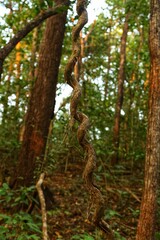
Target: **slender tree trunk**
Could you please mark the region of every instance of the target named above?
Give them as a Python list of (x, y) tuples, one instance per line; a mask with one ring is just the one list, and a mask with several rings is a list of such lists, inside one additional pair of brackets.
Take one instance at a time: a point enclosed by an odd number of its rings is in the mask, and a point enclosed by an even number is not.
[(88, 33), (84, 36), (82, 34), (82, 30), (79, 35), (80, 35), (80, 54), (78, 58), (78, 60), (75, 65), (74, 68), (74, 73), (75, 77), (77, 80), (78, 82), (80, 79), (80, 75), (83, 75), (81, 76), (84, 84), (84, 73), (82, 67), (83, 67), (82, 64), (82, 60), (85, 56), (85, 50), (88, 40), (88, 39), (92, 33), (94, 29), (96, 22), (96, 20), (94, 20), (90, 28)]
[[(16, 185), (22, 185), (29, 186), (33, 181), (35, 168), (36, 164), (36, 160), (41, 163), (42, 163), (45, 151), (46, 142), (49, 129), (49, 125), (54, 111), (55, 101), (55, 97), (59, 66), (60, 62), (62, 45), (64, 35), (66, 19), (66, 12), (64, 12), (47, 20), (45, 33), (41, 44), (39, 56), (39, 61), (37, 73), (37, 78), (34, 87), (32, 91), (30, 102), (28, 110), (26, 117), (25, 129), (23, 141), (20, 151), (19, 158), (19, 163), (17, 171), (17, 181)], [(62, 3), (66, 3), (66, 0), (56, 0), (56, 4)]]
[(16, 46), (16, 113), (18, 113), (19, 109), (19, 104), (20, 88), (20, 84), (19, 84), (21, 72), (21, 43), (19, 42)]
[(85, 56), (85, 49), (87, 45), (88, 39), (92, 33), (94, 29), (96, 22), (96, 20), (94, 20), (94, 21), (90, 27), (89, 32), (84, 36), (83, 37), (82, 30), (79, 35), (80, 39), (80, 54), (74, 67), (74, 73), (75, 79), (79, 82), (81, 78), (82, 82), (82, 89), (83, 93), (82, 93), (84, 101), (84, 107), (87, 108), (87, 101), (88, 103), (86, 96), (86, 82), (84, 76), (84, 72), (83, 63), (82, 61)]
[(111, 44), (112, 38), (112, 33), (113, 17), (113, 13), (111, 10), (111, 18), (108, 24), (108, 30), (109, 28), (108, 37), (108, 42), (107, 55), (108, 59), (107, 64), (107, 69), (106, 78), (104, 86), (104, 103), (106, 102), (108, 91), (108, 86), (110, 73), (111, 63), (111, 57), (112, 59), (111, 52), (111, 46), (112, 42)]
[(160, 38), (159, 40), (160, 32), (160, 2), (157, 0), (150, 0), (151, 6), (150, 29), (150, 34), (149, 39), (151, 60), (150, 81), (149, 111), (148, 120), (148, 124), (147, 141), (146, 150), (145, 173), (145, 180), (144, 191), (141, 206), (140, 216), (138, 226), (136, 240), (154, 240), (155, 233), (156, 219), (157, 192), (158, 188), (158, 178), (160, 155)]
[(2, 126), (4, 123), (4, 126), (6, 122), (7, 124), (7, 119), (8, 109), (9, 105), (8, 107), (8, 100), (11, 89), (10, 90), (11, 86), (11, 79), (13, 72), (13, 62), (11, 62), (8, 69), (8, 73), (6, 85), (6, 90), (4, 99), (3, 104), (3, 109), (2, 122)]
[(126, 52), (126, 46), (128, 30), (128, 24), (129, 14), (127, 14), (126, 17), (123, 28), (123, 31), (121, 40), (120, 57), (120, 61), (118, 77), (118, 92), (116, 105), (115, 110), (115, 115), (113, 133), (113, 142), (114, 150), (115, 152), (112, 160), (112, 164), (117, 164), (119, 160), (119, 151), (120, 133), (120, 117), (123, 101), (123, 90), (125, 74), (125, 70)]
[(106, 101), (107, 97), (108, 87), (109, 77), (111, 65), (111, 26), (109, 29), (108, 45), (108, 50), (107, 54), (108, 58), (108, 63), (106, 77), (105, 86), (104, 89), (105, 99), (104, 103)]
[[(143, 46), (144, 38), (143, 28), (139, 27), (139, 34), (140, 36), (139, 43), (136, 50), (135, 60), (133, 60), (134, 69), (133, 70), (130, 78), (128, 84), (128, 96), (129, 102), (127, 105), (126, 115), (125, 120), (126, 118), (125, 125), (125, 133), (123, 137), (123, 141), (125, 144), (125, 150), (126, 154), (133, 153), (134, 149), (135, 143), (134, 145), (135, 136), (134, 136), (137, 132), (134, 131), (135, 124), (134, 119), (134, 113), (132, 105), (133, 103), (137, 103), (138, 105), (137, 107), (136, 105), (134, 106), (138, 108), (139, 104), (139, 102), (137, 102), (135, 98), (136, 90), (133, 86), (135, 81), (140, 80), (139, 66), (141, 59), (141, 50)], [(132, 154), (130, 157), (131, 162), (133, 167), (134, 158), (134, 154)]]

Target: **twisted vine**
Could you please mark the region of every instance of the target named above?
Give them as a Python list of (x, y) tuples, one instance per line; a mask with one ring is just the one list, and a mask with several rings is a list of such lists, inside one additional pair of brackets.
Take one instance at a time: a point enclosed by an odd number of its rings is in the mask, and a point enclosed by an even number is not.
[(102, 195), (98, 187), (94, 184), (93, 177), (93, 173), (96, 166), (96, 155), (93, 147), (91, 143), (87, 140), (86, 134), (89, 128), (89, 118), (83, 113), (78, 110), (78, 105), (81, 95), (81, 87), (78, 81), (72, 72), (80, 54), (80, 49), (79, 36), (80, 32), (88, 20), (88, 16), (86, 8), (87, 4), (87, 0), (77, 0), (77, 4), (76, 8), (78, 16), (78, 23), (73, 27), (72, 34), (72, 54), (66, 66), (64, 76), (66, 81), (73, 89), (72, 97), (71, 98), (70, 105), (71, 125), (73, 125), (75, 120), (79, 122), (79, 126), (77, 132), (77, 136), (79, 143), (82, 147), (84, 149), (85, 155), (86, 164), (83, 175), (91, 200), (89, 211), (93, 210), (93, 213), (89, 212), (90, 221), (94, 223), (109, 235), (112, 236), (110, 239), (114, 239), (113, 238), (112, 233), (108, 225), (102, 218), (104, 210), (104, 200)]

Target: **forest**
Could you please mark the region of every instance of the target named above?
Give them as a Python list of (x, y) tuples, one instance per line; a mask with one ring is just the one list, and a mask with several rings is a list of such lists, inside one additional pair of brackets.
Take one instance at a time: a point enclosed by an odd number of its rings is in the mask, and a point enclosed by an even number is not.
[(0, 2), (0, 123), (0, 240), (135, 240), (160, 240), (160, 195), (159, 182), (160, 144), (160, 15), (160, 0), (141, 0), (137, 1), (127, 0), (100, 0), (96, 6), (103, 6), (95, 19), (88, 21), (93, 13), (87, 9), (97, 1), (91, 0), (5, 0)]

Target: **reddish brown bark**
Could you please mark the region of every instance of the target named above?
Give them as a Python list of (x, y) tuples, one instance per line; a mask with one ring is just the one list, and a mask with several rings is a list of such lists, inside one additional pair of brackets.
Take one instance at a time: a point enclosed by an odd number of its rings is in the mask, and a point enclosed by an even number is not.
[(127, 14), (126, 17), (123, 28), (123, 31), (121, 40), (120, 55), (120, 62), (118, 76), (118, 89), (117, 100), (115, 110), (115, 115), (113, 133), (113, 142), (114, 150), (115, 152), (112, 160), (112, 164), (114, 164), (118, 163), (119, 159), (119, 150), (120, 132), (120, 118), (123, 101), (123, 89), (125, 74), (125, 70), (126, 52), (126, 46), (128, 30), (128, 24), (129, 14)]
[[(55, 97), (58, 74), (58, 70), (60, 62), (62, 45), (64, 35), (66, 18), (66, 12), (50, 18), (47, 20), (45, 33), (40, 48), (38, 69), (37, 74), (37, 78), (32, 92), (27, 114), (26, 117), (25, 129), (23, 141), (20, 152), (19, 158), (18, 173), (18, 177), (23, 178), (18, 180), (16, 185), (22, 185), (29, 186), (33, 181), (35, 168), (36, 164), (36, 160), (42, 163), (44, 155), (47, 138), (51, 117), (53, 114), (55, 102)], [(69, 2), (62, 0), (57, 0), (56, 3), (59, 4)]]
[(149, 40), (151, 61), (150, 80), (150, 85), (149, 108), (148, 123), (147, 142), (146, 149), (145, 172), (145, 179), (143, 196), (141, 204), (139, 223), (138, 224), (136, 240), (155, 240), (156, 216), (157, 195), (158, 187), (158, 178), (160, 155), (160, 38), (159, 40), (160, 32), (160, 2), (157, 0), (151, 0), (151, 6), (150, 29), (150, 35)]

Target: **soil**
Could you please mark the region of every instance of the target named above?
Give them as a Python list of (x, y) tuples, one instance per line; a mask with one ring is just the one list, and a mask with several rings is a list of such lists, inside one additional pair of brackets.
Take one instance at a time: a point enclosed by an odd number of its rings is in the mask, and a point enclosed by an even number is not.
[[(92, 223), (87, 220), (87, 211), (89, 203), (89, 197), (84, 185), (82, 177), (82, 168), (81, 164), (68, 166), (67, 171), (56, 171), (50, 179), (50, 185), (54, 194), (54, 206), (48, 213), (48, 221), (50, 240), (56, 240), (60, 239), (63, 240), (82, 239), (91, 240), (95, 239), (99, 240), (108, 239), (106, 235), (100, 230), (95, 227)], [(127, 177), (120, 173), (120, 177), (116, 180), (106, 179), (103, 175), (99, 175), (98, 184), (102, 189), (106, 204), (105, 216), (104, 217), (107, 222), (111, 227), (117, 240), (131, 240), (135, 239), (135, 233), (139, 211), (141, 191), (142, 190), (138, 183), (138, 178), (137, 183), (133, 182), (134, 176), (127, 174)], [(128, 184), (132, 182), (132, 185)]]

